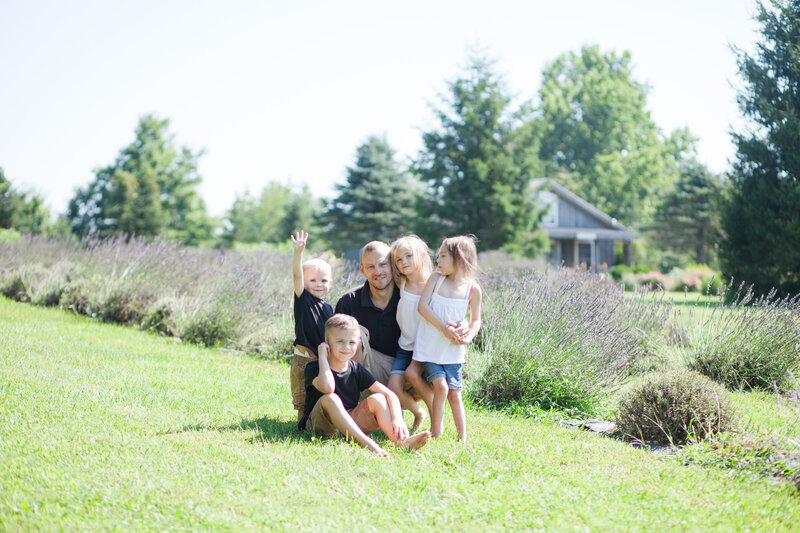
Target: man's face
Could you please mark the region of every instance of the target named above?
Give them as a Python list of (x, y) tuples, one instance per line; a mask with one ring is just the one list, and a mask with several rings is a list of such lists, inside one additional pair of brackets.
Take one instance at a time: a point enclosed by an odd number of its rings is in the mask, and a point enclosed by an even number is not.
[(332, 276), (329, 269), (310, 267), (303, 270), (304, 278), (304, 285), (307, 291), (316, 297), (322, 299), (327, 295), (331, 288), (332, 284)]
[(330, 353), (335, 357), (341, 360), (349, 360), (355, 355), (359, 345), (360, 339), (360, 332), (356, 329), (350, 329), (338, 328), (330, 331), (326, 339), (326, 341), (330, 347)]
[(387, 288), (392, 281), (391, 270), (391, 266), (389, 260), (389, 255), (390, 249), (387, 247), (364, 253), (361, 258), (360, 271), (366, 277), (368, 282), (371, 287), (377, 290), (382, 290)]

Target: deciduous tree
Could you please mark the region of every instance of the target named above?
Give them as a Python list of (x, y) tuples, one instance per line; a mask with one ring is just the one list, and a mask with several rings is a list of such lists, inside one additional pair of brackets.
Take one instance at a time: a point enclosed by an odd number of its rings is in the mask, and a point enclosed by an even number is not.
[(548, 175), (559, 179), (574, 192), (613, 217), (626, 224), (639, 225), (648, 222), (653, 215), (660, 192), (670, 186), (677, 177), (677, 161), (692, 148), (693, 141), (687, 131), (677, 131), (666, 137), (656, 126), (646, 108), (648, 86), (633, 79), (632, 59), (630, 53), (603, 53), (598, 46), (584, 46), (580, 51), (565, 53), (544, 68), (540, 93), (539, 120), (542, 124), (540, 157), (546, 164)]

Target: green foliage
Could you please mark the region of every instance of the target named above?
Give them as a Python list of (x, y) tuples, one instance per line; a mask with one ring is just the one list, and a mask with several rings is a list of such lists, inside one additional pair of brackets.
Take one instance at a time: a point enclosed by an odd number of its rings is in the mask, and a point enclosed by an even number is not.
[(0, 167), (0, 228), (14, 229), (23, 234), (46, 234), (49, 229), (49, 212), (44, 204), (44, 199), (38, 194), (20, 191), (14, 188), (10, 181), (6, 178), (2, 167)]
[(513, 113), (509, 108), (510, 98), (502, 80), (496, 73), (492, 62), (483, 57), (475, 56), (462, 76), (449, 84), (449, 94), (437, 112), (440, 127), (423, 135), (424, 149), (420, 152), (416, 167), (427, 187), (424, 202), (424, 219), (418, 232), (432, 242), (437, 242), (441, 236), (471, 233), (479, 238), (483, 249), (491, 250), (505, 247), (509, 251), (533, 256), (547, 245), (539, 225), (542, 213), (530, 197), (528, 189), (531, 178), (542, 172), (537, 156), (538, 132), (534, 124), (523, 125), (523, 119), (529, 115), (525, 108)]
[(580, 51), (565, 53), (544, 68), (540, 93), (541, 117), (536, 119), (542, 123), (540, 158), (546, 162), (548, 173), (598, 208), (626, 224), (640, 224), (652, 218), (659, 192), (671, 184), (677, 176), (676, 162), (691, 146), (693, 141), (687, 131), (677, 131), (667, 137), (659, 130), (646, 110), (647, 86), (633, 79), (632, 59), (630, 53), (604, 53), (596, 46), (583, 46)]
[(733, 428), (734, 412), (728, 393), (708, 378), (693, 372), (681, 370), (657, 373), (648, 376), (621, 399), (616, 427), (625, 435), (641, 442), (675, 445), (685, 444), (689, 440), (697, 441)]
[(748, 131), (733, 134), (737, 155), (731, 175), (733, 183), (731, 198), (723, 214), (726, 238), (723, 250), (723, 264), (727, 272), (756, 286), (756, 291), (765, 292), (774, 287), (786, 295), (800, 292), (800, 173), (800, 106), (797, 99), (800, 92), (800, 5), (797, 1), (776, 0), (767, 4), (759, 3), (757, 16), (762, 36), (754, 56), (736, 48), (739, 70), (745, 85), (738, 98), (740, 110), (754, 122)]
[(417, 205), (421, 188), (419, 182), (409, 173), (401, 170), (386, 139), (373, 136), (357, 148), (354, 166), (347, 168), (347, 182), (337, 186), (338, 194), (328, 205), (322, 218), (325, 224), (325, 237), (337, 251), (342, 252), (359, 248), (368, 241), (377, 240), (390, 242), (401, 236), (412, 232), (417, 219)]
[(225, 228), (221, 237), (221, 242), (230, 249), (236, 244), (284, 243), (292, 232), (303, 229), (312, 234), (317, 233), (319, 228), (316, 220), (321, 210), (321, 201), (313, 195), (307, 185), (298, 192), (292, 191), (290, 187), (276, 182), (272, 182), (263, 188), (258, 199), (247, 193), (237, 197), (225, 217)]
[(656, 210), (654, 226), (660, 247), (682, 253), (692, 250), (696, 263), (707, 264), (716, 254), (716, 246), (721, 237), (720, 211), (725, 184), (702, 164), (694, 160), (683, 161), (679, 166), (679, 177)]
[(105, 237), (125, 234), (152, 237), (158, 235), (189, 244), (196, 244), (207, 241), (211, 236), (214, 224), (206, 213), (205, 204), (196, 190), (202, 180), (197, 172), (197, 161), (202, 152), (194, 153), (185, 147), (177, 148), (168, 130), (169, 120), (148, 115), (141, 118), (135, 133), (136, 139), (121, 151), (113, 164), (95, 171), (95, 179), (85, 188), (77, 190), (68, 207), (67, 218), (75, 234), (80, 237)]

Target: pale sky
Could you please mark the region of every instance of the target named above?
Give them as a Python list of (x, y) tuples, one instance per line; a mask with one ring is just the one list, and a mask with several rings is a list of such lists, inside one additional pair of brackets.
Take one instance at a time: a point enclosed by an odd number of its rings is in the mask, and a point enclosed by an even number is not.
[(584, 44), (598, 44), (603, 51), (631, 51), (635, 80), (649, 84), (648, 110), (664, 132), (687, 126), (698, 139), (698, 158), (716, 172), (725, 171), (734, 152), (728, 131), (743, 124), (734, 100), (739, 79), (730, 43), (750, 50), (758, 37), (754, 1), (734, 0), (619, 1), (569, 0), (558, 2), (514, 1), (308, 1), (303, 2), (162, 0), (158, 1), (0, 0), (0, 166), (17, 187), (41, 193), (53, 213), (63, 213), (76, 187), (85, 187), (94, 177), (92, 170), (112, 163), (120, 150), (132, 141), (139, 117), (149, 113), (169, 119), (178, 144), (207, 151), (200, 160), (201, 192), (212, 215), (222, 216), (239, 193), (257, 193), (270, 181), (309, 185), (318, 196), (331, 196), (335, 183), (342, 183), (357, 147), (371, 135), (385, 135), (401, 161), (406, 162), (421, 149), (421, 132), (436, 125), (431, 107), (465, 64), (469, 49), (477, 44), (497, 60), (497, 69), (518, 101), (536, 98), (544, 65), (566, 51), (577, 50)]

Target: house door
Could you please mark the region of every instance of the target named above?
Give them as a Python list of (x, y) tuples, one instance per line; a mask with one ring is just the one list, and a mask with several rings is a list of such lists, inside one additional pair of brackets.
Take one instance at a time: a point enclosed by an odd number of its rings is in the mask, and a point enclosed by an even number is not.
[(585, 266), (586, 270), (593, 270), (592, 259), (592, 249), (593, 247), (591, 242), (578, 242), (578, 265)]

